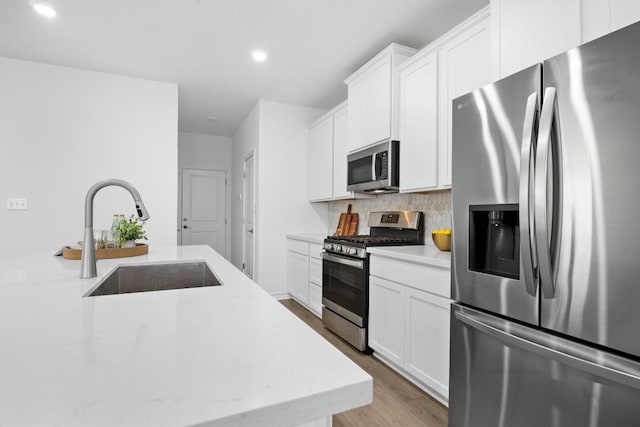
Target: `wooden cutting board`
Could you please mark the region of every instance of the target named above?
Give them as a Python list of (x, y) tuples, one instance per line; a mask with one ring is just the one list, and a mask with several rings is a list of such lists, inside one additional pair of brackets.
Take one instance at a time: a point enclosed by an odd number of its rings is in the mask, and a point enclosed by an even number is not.
[(351, 213), (350, 216), (346, 234), (346, 236), (352, 236), (356, 235), (358, 226), (359, 218), (359, 214), (357, 213)]
[(336, 231), (335, 236), (343, 236), (347, 235), (351, 218), (351, 211), (352, 205), (349, 203), (347, 213), (341, 213)]

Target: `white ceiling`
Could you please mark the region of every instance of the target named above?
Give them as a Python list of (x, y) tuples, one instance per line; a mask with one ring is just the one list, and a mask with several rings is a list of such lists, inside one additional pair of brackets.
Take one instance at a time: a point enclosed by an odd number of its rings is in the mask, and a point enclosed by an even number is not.
[[(99, 0), (42, 0), (56, 7), (59, 16), (52, 19), (42, 18), (31, 9), (32, 0), (0, 0), (0, 55), (15, 58), (170, 82), (179, 83), (179, 131), (231, 136), (258, 99), (329, 109), (346, 98), (345, 78), (392, 41), (419, 49), (487, 4), (488, 0)], [(257, 47), (269, 51), (269, 59), (263, 64), (254, 64), (249, 52)], [(212, 115), (218, 118), (215, 123), (206, 119)]]

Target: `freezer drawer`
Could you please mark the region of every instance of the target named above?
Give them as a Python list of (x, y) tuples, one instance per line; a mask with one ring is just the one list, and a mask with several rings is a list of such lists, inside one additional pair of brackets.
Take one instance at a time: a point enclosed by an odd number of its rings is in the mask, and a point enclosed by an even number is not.
[(541, 426), (574, 427), (637, 426), (640, 419), (640, 363), (554, 336), (465, 307), (453, 304), (451, 314), (451, 360), (449, 427), (537, 427)]

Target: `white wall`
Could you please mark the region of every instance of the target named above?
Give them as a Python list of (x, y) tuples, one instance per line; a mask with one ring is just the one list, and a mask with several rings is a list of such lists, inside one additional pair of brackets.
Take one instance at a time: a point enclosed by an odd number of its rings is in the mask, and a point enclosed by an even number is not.
[[(179, 171), (178, 194), (178, 208), (181, 209), (182, 191), (182, 186), (181, 182), (182, 174), (182, 170), (186, 168), (193, 169), (200, 169), (222, 171), (226, 173), (227, 180), (226, 203), (227, 230), (226, 231), (226, 253), (222, 254), (228, 259), (230, 259), (231, 244), (231, 225), (233, 221), (231, 214), (231, 199), (233, 179), (232, 178), (232, 139), (229, 137), (180, 132), (178, 135), (178, 167)], [(181, 227), (180, 218), (183, 215), (178, 215), (178, 222), (177, 226), (178, 234), (178, 242), (180, 242), (180, 237)]]
[[(308, 125), (326, 111), (321, 110), (261, 100), (241, 126), (234, 136), (234, 168), (241, 171), (242, 161), (257, 140), (256, 174), (257, 180), (257, 206), (255, 243), (257, 250), (254, 280), (270, 293), (277, 297), (286, 295), (286, 234), (291, 233), (327, 233), (327, 204), (312, 204), (307, 201), (307, 143)], [(234, 250), (234, 255), (239, 257), (241, 266), (242, 254), (242, 226), (234, 234), (233, 245), (240, 246), (239, 251)], [(241, 203), (236, 203), (240, 208), (241, 219)], [(257, 133), (255, 127), (257, 121), (258, 125)]]
[(223, 170), (230, 171), (232, 159), (232, 141), (231, 137), (181, 132), (178, 135), (178, 164), (180, 169), (187, 168), (219, 170)]
[[(243, 173), (244, 159), (251, 151), (255, 151), (256, 160), (258, 155), (257, 151), (258, 147), (259, 133), (259, 104), (256, 104), (235, 133), (232, 138), (232, 180), (233, 184), (232, 197), (232, 217), (231, 260), (234, 265), (242, 270), (243, 256), (243, 201), (239, 198), (243, 191)], [(254, 229), (258, 230), (258, 218), (255, 218)], [(258, 170), (257, 161), (254, 165), (256, 175)], [(257, 264), (254, 269), (254, 276), (257, 277)], [(254, 233), (254, 242), (257, 241), (258, 235)], [(259, 187), (259, 182), (257, 182), (255, 191), (257, 192)]]
[[(176, 244), (177, 186), (177, 85), (4, 58), (0, 58), (0, 222), (0, 257), (40, 249), (53, 250), (82, 239), (84, 223), (84, 198), (89, 187), (101, 179), (121, 178), (133, 184), (139, 191), (151, 217), (146, 226), (150, 245)], [(95, 199), (94, 228), (110, 228), (113, 213), (133, 214), (135, 209), (130, 195), (122, 188), (108, 187), (99, 192)], [(6, 211), (5, 205), (7, 197), (27, 197), (29, 204), (29, 211)]]

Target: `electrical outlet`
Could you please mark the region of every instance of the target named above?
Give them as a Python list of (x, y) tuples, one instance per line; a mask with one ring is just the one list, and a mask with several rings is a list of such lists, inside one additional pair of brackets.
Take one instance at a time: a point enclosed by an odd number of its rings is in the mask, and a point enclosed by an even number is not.
[(28, 210), (28, 202), (27, 198), (7, 198), (6, 205), (6, 209), (9, 210)]

